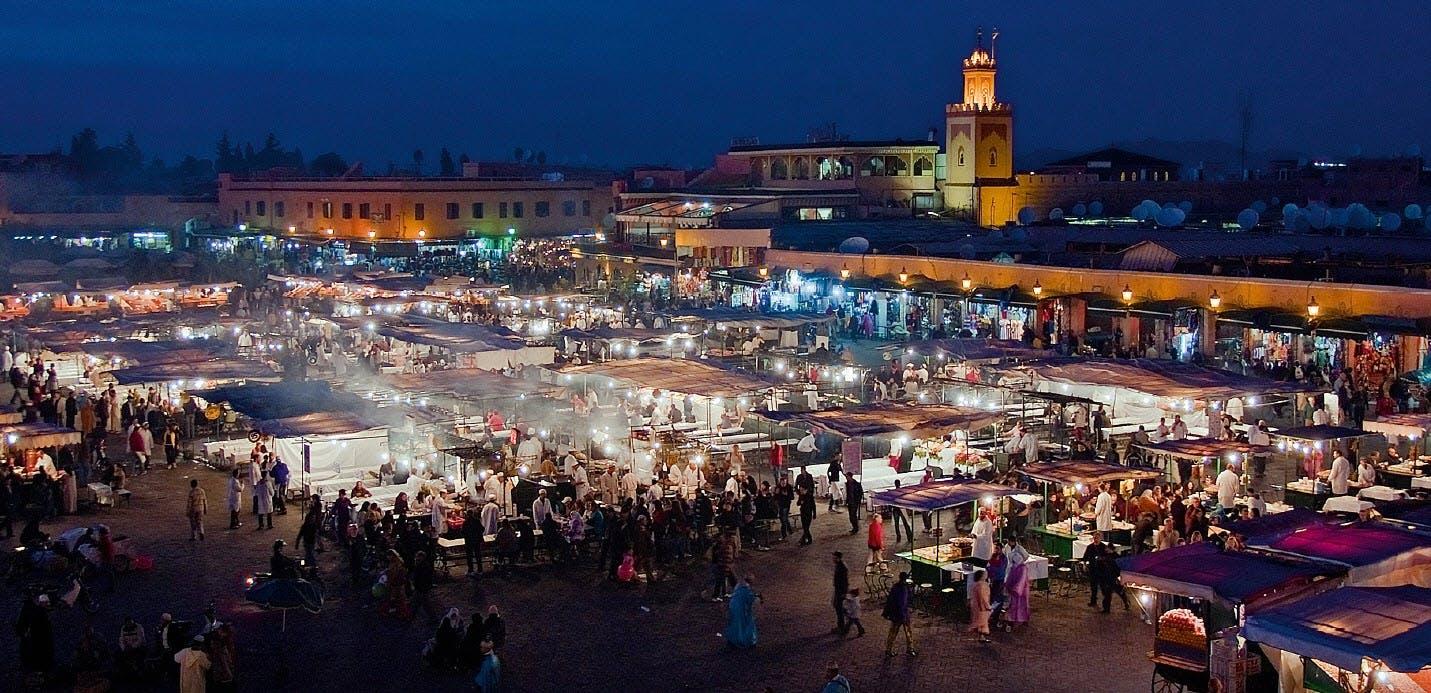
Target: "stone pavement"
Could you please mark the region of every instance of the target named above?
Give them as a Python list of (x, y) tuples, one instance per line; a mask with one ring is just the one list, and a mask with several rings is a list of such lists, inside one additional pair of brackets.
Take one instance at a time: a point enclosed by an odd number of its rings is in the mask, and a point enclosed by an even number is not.
[[(52, 536), (70, 526), (105, 522), (117, 533), (136, 537), (140, 551), (156, 558), (153, 571), (122, 575), (115, 595), (103, 595), (95, 627), (111, 644), (126, 613), (151, 626), (162, 612), (197, 621), (210, 600), (238, 629), (240, 691), (354, 691), (471, 690), (468, 677), (431, 671), (419, 664), (419, 653), (446, 607), (457, 606), (467, 615), (497, 603), (507, 619), (508, 642), (502, 652), (505, 691), (765, 691), (819, 691), (826, 662), (838, 661), (857, 691), (1035, 690), (1040, 691), (1144, 691), (1149, 686), (1151, 628), (1119, 609), (1106, 616), (1085, 607), (1083, 591), (1073, 598), (1034, 597), (1032, 627), (1013, 634), (995, 633), (992, 646), (972, 642), (959, 622), (922, 616), (915, 622), (919, 656), (882, 659), (881, 650), (888, 624), (879, 617), (880, 604), (865, 603), (866, 637), (841, 641), (829, 633), (833, 619), (829, 605), (830, 551), (843, 549), (856, 576), (864, 556), (863, 535), (850, 537), (844, 512), (819, 514), (812, 548), (783, 542), (770, 551), (743, 554), (736, 569), (753, 574), (766, 602), (756, 608), (760, 643), (752, 651), (730, 651), (719, 635), (725, 623), (725, 606), (700, 599), (707, 566), (698, 562), (655, 584), (630, 587), (607, 583), (591, 565), (535, 568), (512, 577), (487, 577), (476, 583), (458, 577), (434, 589), (434, 613), (403, 622), (376, 614), (368, 595), (348, 589), (334, 550), (321, 555), (330, 599), (321, 614), (290, 613), (287, 632), (280, 633), (278, 613), (265, 613), (241, 602), (245, 576), (266, 568), (269, 546), (278, 537), (293, 546), (299, 515), (276, 516), (274, 531), (255, 531), (248, 515), (243, 529), (225, 532), (224, 475), (193, 464), (173, 471), (158, 470), (135, 480), (131, 506), (45, 523)], [(200, 479), (211, 502), (208, 540), (189, 543), (182, 502), (190, 475)], [(0, 630), (0, 690), (20, 690), (14, 630)], [(81, 614), (65, 610), (54, 615), (60, 661), (70, 659), (81, 623)], [(13, 624), (20, 598), (8, 587), (0, 595), (0, 617)]]

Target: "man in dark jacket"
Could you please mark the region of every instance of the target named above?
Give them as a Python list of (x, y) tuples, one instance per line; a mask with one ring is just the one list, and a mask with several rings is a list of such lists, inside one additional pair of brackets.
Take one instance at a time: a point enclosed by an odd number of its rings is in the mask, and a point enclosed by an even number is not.
[(884, 606), (883, 617), (890, 622), (890, 629), (886, 641), (885, 658), (893, 657), (892, 650), (898, 635), (902, 630), (905, 636), (908, 656), (916, 656), (911, 628), (910, 609), (913, 585), (908, 572), (901, 572), (897, 583), (891, 587)]
[(842, 552), (835, 551), (833, 555), (834, 566), (832, 602), (837, 618), (837, 625), (831, 632), (836, 632), (843, 636), (849, 630), (843, 605), (844, 598), (849, 590), (849, 570), (843, 559)]
[(861, 528), (860, 523), (860, 510), (863, 504), (864, 491), (861, 483), (852, 475), (846, 475), (845, 502), (851, 528), (850, 535), (858, 534)]

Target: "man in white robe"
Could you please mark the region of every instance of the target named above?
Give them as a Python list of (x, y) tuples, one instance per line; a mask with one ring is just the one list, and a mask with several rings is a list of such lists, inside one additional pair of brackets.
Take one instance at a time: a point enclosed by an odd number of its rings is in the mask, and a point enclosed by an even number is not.
[(1100, 485), (1100, 492), (1096, 500), (1094, 509), (1096, 530), (1104, 533), (1112, 531), (1113, 525), (1113, 499), (1106, 481)]

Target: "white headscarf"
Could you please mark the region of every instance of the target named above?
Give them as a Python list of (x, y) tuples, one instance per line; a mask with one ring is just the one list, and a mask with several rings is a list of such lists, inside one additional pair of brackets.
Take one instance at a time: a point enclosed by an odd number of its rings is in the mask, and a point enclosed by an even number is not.
[(1006, 552), (1010, 567), (1022, 564), (1027, 561), (1029, 554), (1022, 546), (1016, 543), (1010, 548)]

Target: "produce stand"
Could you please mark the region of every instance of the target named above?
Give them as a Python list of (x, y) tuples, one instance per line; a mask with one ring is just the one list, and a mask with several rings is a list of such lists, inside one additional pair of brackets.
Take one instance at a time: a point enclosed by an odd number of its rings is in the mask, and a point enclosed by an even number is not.
[[(1065, 461), (1032, 464), (1019, 468), (1021, 474), (1043, 483), (1045, 518), (1048, 512), (1049, 487), (1053, 484), (1059, 484), (1064, 487), (1072, 487), (1078, 491), (1105, 481), (1140, 480), (1152, 480), (1160, 477), (1160, 473), (1154, 470), (1119, 466), (1093, 462)], [(1079, 542), (1087, 530), (1087, 526), (1080, 527), (1081, 518), (1070, 518), (1064, 522), (1044, 523), (1029, 529), (1043, 540), (1043, 553), (1067, 559), (1076, 558), (1074, 545)], [(1127, 523), (1115, 523), (1115, 533), (1107, 539), (1115, 543), (1120, 539), (1125, 543), (1130, 542), (1132, 526)]]
[[(1020, 493), (1016, 488), (968, 480), (939, 480), (898, 488), (889, 489), (872, 494), (870, 498), (871, 505), (934, 513), (936, 520), (935, 542), (942, 538), (941, 511), (970, 503), (980, 502), (992, 507), (999, 498)], [(925, 583), (942, 586), (949, 582), (949, 578), (969, 556), (972, 549), (972, 540), (957, 538), (923, 547), (916, 547), (916, 535), (911, 532), (908, 551), (897, 552), (894, 556), (908, 561), (916, 584)]]

